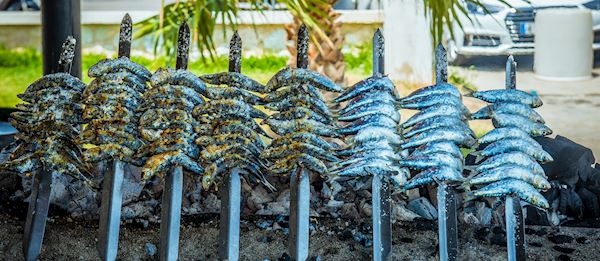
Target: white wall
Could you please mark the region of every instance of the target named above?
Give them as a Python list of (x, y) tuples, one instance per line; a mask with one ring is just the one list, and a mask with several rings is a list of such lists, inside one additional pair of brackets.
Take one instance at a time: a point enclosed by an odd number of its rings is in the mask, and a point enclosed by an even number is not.
[(432, 65), (433, 57), (432, 40), (429, 31), (429, 26), (423, 10), (422, 0), (382, 0), (384, 8), (384, 26), (385, 48), (385, 70), (393, 80), (405, 81), (412, 83), (428, 83), (432, 82)]

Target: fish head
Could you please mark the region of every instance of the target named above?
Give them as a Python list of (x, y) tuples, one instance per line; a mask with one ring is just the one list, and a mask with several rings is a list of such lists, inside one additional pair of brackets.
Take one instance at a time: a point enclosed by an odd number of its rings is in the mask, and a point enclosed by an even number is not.
[(147, 170), (144, 170), (142, 173), (142, 178), (143, 180), (147, 180), (151, 179), (154, 175), (153, 173)]
[(543, 128), (540, 129), (540, 133), (538, 133), (542, 136), (544, 136), (551, 135), (553, 132), (550, 128), (544, 125)]
[(532, 106), (535, 108), (539, 107), (543, 105), (543, 101), (537, 96), (536, 96), (533, 101)]
[(212, 175), (203, 175), (202, 180), (202, 186), (204, 190), (209, 190), (214, 181), (212, 177)]

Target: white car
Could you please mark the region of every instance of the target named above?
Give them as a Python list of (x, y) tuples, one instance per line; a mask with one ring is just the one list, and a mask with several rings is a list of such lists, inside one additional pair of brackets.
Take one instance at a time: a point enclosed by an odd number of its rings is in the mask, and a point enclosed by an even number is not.
[(533, 54), (534, 49), (534, 36), (533, 32), (535, 12), (541, 9), (557, 7), (572, 8), (585, 8), (591, 10), (593, 19), (594, 41), (593, 46), (594, 50), (600, 50), (600, 0), (506, 0), (510, 7), (498, 0), (482, 0), (485, 8), (468, 2), (464, 3), (465, 9), (470, 13), (471, 21), (462, 12), (459, 19), (463, 27), (462, 31), (455, 22), (454, 26), (454, 37), (448, 41), (448, 60), (455, 64), (460, 64), (465, 58), (475, 56), (514, 55), (520, 55)]

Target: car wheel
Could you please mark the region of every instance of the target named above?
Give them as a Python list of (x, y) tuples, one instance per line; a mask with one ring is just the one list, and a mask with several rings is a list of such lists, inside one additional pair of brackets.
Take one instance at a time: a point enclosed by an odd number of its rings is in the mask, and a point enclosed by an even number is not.
[(454, 41), (451, 40), (447, 42), (447, 46), (448, 50), (447, 51), (447, 55), (448, 63), (452, 65), (458, 65), (456, 66), (462, 65), (466, 62), (467, 58), (466, 56), (459, 54), (456, 45)]

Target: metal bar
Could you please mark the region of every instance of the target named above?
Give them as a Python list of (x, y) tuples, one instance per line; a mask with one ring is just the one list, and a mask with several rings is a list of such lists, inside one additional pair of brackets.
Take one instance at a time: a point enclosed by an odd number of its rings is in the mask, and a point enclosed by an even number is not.
[[(159, 259), (162, 261), (174, 261), (178, 259), (179, 238), (182, 200), (183, 190), (183, 170), (181, 166), (175, 165), (169, 174), (165, 175), (161, 207), (160, 245), (159, 252)], [(189, 56), (190, 31), (188, 26), (184, 21), (179, 29), (176, 69), (186, 70)]]
[(391, 251), (392, 237), (391, 208), (391, 190), (389, 184), (385, 178), (379, 175), (374, 175), (372, 178), (372, 212), (373, 234), (373, 260), (389, 260), (389, 256)]
[[(124, 163), (119, 160), (113, 159), (111, 168), (104, 177), (103, 185), (102, 198), (99, 223), (99, 234), (98, 249), (100, 256), (103, 260), (116, 260), (118, 249), (120, 222), (122, 202), (122, 191), (121, 191), (124, 175)], [(123, 18), (120, 27), (118, 54), (119, 57), (130, 57), (132, 33), (132, 21), (128, 13)]]
[(118, 160), (113, 160), (111, 168), (107, 175), (104, 175), (102, 195), (102, 201), (100, 214), (98, 250), (103, 261), (104, 260), (116, 260), (118, 249), (119, 232), (122, 200), (122, 191), (121, 191), (124, 175), (124, 163)]
[(437, 194), (438, 206), (438, 228), (440, 255), (440, 260), (458, 260), (458, 244), (457, 221), (457, 196), (454, 188), (443, 183), (438, 186)]
[[(289, 219), (290, 229), (288, 246), (288, 250), (293, 260), (299, 261), (303, 261), (307, 259), (309, 254), (309, 234), (310, 212), (310, 176), (309, 171), (298, 165), (298, 170), (290, 176), (290, 212)], [(298, 30), (297, 39), (297, 68), (308, 68), (308, 48), (309, 42), (308, 29), (303, 23)]]
[(220, 230), (219, 237), (219, 255), (222, 260), (230, 260), (234, 261), (239, 259), (239, 249), (240, 219), (240, 198), (241, 190), (240, 169), (235, 168), (229, 173), (228, 178), (223, 181), (221, 192), (221, 200), (222, 204), (221, 209)]
[[(391, 215), (391, 194), (389, 184), (387, 179), (379, 175), (373, 175), (372, 180), (372, 217), (373, 239), (373, 260), (379, 261), (388, 260), (391, 249), (392, 242), (391, 237), (392, 230)], [(373, 37), (373, 75), (384, 74), (384, 39), (381, 32), (378, 28)]]
[[(50, 200), (49, 199), (51, 190), (52, 176), (52, 171), (48, 170), (44, 164), (40, 170), (35, 175), (31, 190), (31, 194), (25, 226), (23, 245), (23, 249), (25, 260), (37, 260), (41, 250), (46, 223)], [(76, 52), (76, 41), (72, 36), (67, 36), (62, 45), (60, 54), (57, 62), (60, 72), (69, 73), (74, 56)]]
[[(526, 260), (525, 234), (523, 212), (519, 197), (515, 195), (511, 195), (505, 199), (505, 220), (507, 235), (508, 261), (522, 261)], [(507, 59), (506, 68), (506, 89), (516, 89), (516, 63), (512, 55)]]
[(290, 176), (291, 187), (290, 196), (290, 230), (289, 235), (290, 239), (289, 244), (289, 252), (293, 260), (300, 261), (308, 260), (309, 252), (309, 237), (310, 191), (310, 179), (308, 171), (301, 167)]
[[(241, 188), (240, 171), (242, 170), (234, 167), (221, 185), (220, 194), (221, 192), (221, 202), (219, 244), (219, 255), (222, 260), (229, 260), (234, 261), (239, 259), (240, 210), (241, 198)], [(242, 43), (237, 31), (236, 30), (230, 42), (229, 61), (229, 72), (241, 72)]]
[[(457, 199), (456, 195), (455, 188), (446, 184), (442, 183), (438, 186), (437, 196), (438, 206), (438, 234), (440, 261), (457, 260), (458, 256), (458, 242), (457, 213), (456, 204)], [(443, 45), (439, 44), (436, 49), (435, 57), (436, 59), (436, 84), (440, 84), (447, 83), (448, 79), (448, 69), (447, 54)]]
[(449, 82), (448, 81), (448, 70), (447, 53), (445, 49), (442, 44), (438, 44), (435, 54), (436, 64), (435, 62), (436, 72), (436, 84), (440, 84)]
[(33, 261), (37, 260), (41, 251), (49, 206), (49, 199), (51, 191), (52, 172), (50, 171), (41, 170), (34, 174), (34, 177), (25, 227), (24, 231), (23, 248), (25, 260), (29, 261)]
[(118, 57), (130, 57), (131, 46), (132, 36), (132, 21), (130, 16), (127, 12), (122, 20), (120, 27), (119, 41), (118, 52)]
[(178, 259), (179, 238), (183, 185), (183, 171), (181, 166), (174, 166), (171, 172), (167, 175), (165, 175), (161, 208), (160, 240), (159, 257), (161, 261), (174, 261)]
[(76, 40), (76, 45), (73, 64), (73, 69), (69, 72), (74, 76), (80, 78), (82, 74), (81, 70), (81, 36), (80, 13), (80, 0), (54, 0), (50, 1), (43, 1), (41, 6), (42, 22), (42, 40), (43, 60), (44, 74), (49, 74), (63, 71), (58, 66), (59, 57), (64, 39), (68, 36), (73, 36)]
[(176, 68), (179, 69), (186, 70), (188, 65), (189, 54), (190, 42), (190, 30), (186, 22), (183, 22), (179, 29), (178, 36), (177, 56), (176, 63)]
[(304, 68), (304, 69), (308, 68), (309, 64), (308, 56), (309, 42), (309, 37), (308, 28), (303, 24), (302, 24), (299, 29), (297, 35), (297, 68)]

